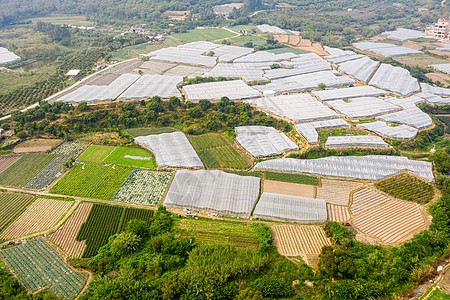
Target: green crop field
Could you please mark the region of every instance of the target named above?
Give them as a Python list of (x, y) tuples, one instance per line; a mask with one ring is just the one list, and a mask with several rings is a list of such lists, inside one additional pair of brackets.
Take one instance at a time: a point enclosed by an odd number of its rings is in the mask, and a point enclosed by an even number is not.
[[(153, 169), (155, 168), (155, 161), (151, 153), (145, 150), (140, 148), (120, 147), (116, 147), (107, 157), (103, 159), (103, 162), (109, 164), (116, 164), (135, 167)], [(140, 159), (140, 157), (151, 158), (150, 160)], [(125, 157), (126, 155), (133, 156), (134, 158)]]
[(85, 16), (80, 16), (61, 15), (57, 15), (53, 16), (36, 18), (31, 19), (32, 23), (43, 22), (51, 23), (55, 25), (66, 25), (79, 26), (83, 26), (90, 27), (95, 25), (96, 24), (92, 21), (88, 21)]
[(210, 243), (212, 244), (217, 243), (230, 244), (237, 247), (258, 249), (257, 234), (255, 228), (248, 223), (234, 222), (230, 221), (214, 220), (183, 218), (176, 223), (176, 230), (182, 236), (195, 238), (199, 243)]
[(267, 51), (275, 54), (279, 54), (286, 53), (290, 52), (296, 54), (300, 54), (311, 53), (309, 52), (304, 50), (293, 48), (288, 47), (284, 48), (280, 48), (268, 50)]
[(1, 185), (22, 187), (26, 184), (56, 158), (56, 155), (42, 154), (32, 154), (24, 155), (6, 170), (0, 174), (0, 183)]
[(171, 35), (171, 38), (183, 44), (192, 42), (197, 41), (210, 41), (222, 39), (231, 37), (236, 35), (224, 29), (216, 28), (209, 28), (207, 29), (197, 29), (191, 30), (186, 33), (178, 33)]
[(51, 190), (52, 193), (72, 196), (87, 197), (97, 199), (109, 200), (116, 192), (131, 173), (133, 169), (131, 168), (118, 165), (112, 166), (106, 166), (100, 163), (86, 162), (82, 162), (74, 166), (72, 170), (61, 179)]
[(159, 134), (166, 133), (171, 133), (179, 130), (169, 127), (142, 127), (140, 128), (134, 128), (126, 129), (126, 132), (135, 138), (135, 137), (142, 136)]
[(318, 186), (320, 181), (318, 177), (298, 174), (276, 173), (278, 172), (266, 172), (264, 173), (266, 181), (267, 180), (269, 180), (287, 182), (301, 184), (305, 184)]
[(375, 186), (382, 191), (396, 198), (409, 201), (413, 201), (421, 204), (426, 203), (433, 199), (434, 195), (434, 190), (432, 185), (420, 179), (415, 176), (405, 173), (386, 179), (376, 183)]
[(218, 134), (205, 134), (198, 136), (189, 136), (189, 140), (197, 151), (200, 157), (207, 168), (243, 169), (247, 169), (251, 167), (250, 162), (236, 150), (225, 136)]
[(92, 145), (87, 148), (79, 158), (79, 160), (86, 161), (100, 162), (108, 156), (115, 148), (111, 146)]
[(234, 174), (242, 176), (246, 176), (261, 177), (262, 172), (260, 171), (239, 171), (229, 170), (225, 170), (226, 173)]
[(11, 220), (17, 216), (35, 197), (35, 196), (24, 194), (18, 193), (14, 193), (0, 192), (0, 230), (6, 226), (9, 222)]
[(98, 204), (94, 204), (85, 223), (81, 227), (76, 238), (77, 241), (81, 241), (85, 240), (86, 244), (86, 248), (82, 256), (84, 258), (88, 258), (96, 255), (98, 250), (108, 242), (108, 238), (118, 231), (119, 225), (124, 209), (125, 208)]
[(126, 231), (126, 227), (129, 221), (133, 219), (137, 219), (140, 220), (145, 221), (148, 226), (150, 226), (152, 221), (152, 219), (154, 212), (153, 210), (139, 209), (126, 207), (128, 208), (124, 208), (124, 214), (123, 212), (122, 220), (120, 224), (118, 232)]

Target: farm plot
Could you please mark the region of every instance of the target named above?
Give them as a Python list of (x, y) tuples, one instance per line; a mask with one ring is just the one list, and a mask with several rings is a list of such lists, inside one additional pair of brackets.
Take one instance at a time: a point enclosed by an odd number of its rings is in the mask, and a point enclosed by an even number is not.
[(311, 185), (318, 186), (320, 183), (319, 177), (305, 175), (297, 174), (280, 173), (274, 172), (265, 172), (264, 175), (266, 180), (270, 180), (286, 182), (293, 183)]
[(350, 218), (350, 214), (347, 207), (345, 206), (336, 205), (332, 204), (327, 204), (327, 208), (328, 218), (329, 221), (342, 222), (348, 221)]
[(82, 162), (78, 164), (55, 185), (51, 190), (52, 193), (74, 196), (87, 197), (97, 199), (110, 200), (123, 183), (132, 172), (132, 168), (116, 165), (111, 166), (90, 162)]
[(353, 193), (352, 200), (351, 209), (352, 215), (356, 215), (365, 211), (371, 208), (390, 200), (390, 198), (386, 196), (371, 188), (366, 187)]
[(426, 223), (419, 205), (398, 200), (391, 200), (375, 207), (360, 214), (353, 219), (352, 222), (358, 230), (367, 235), (376, 238), (384, 244), (396, 244), (404, 242), (413, 236), (413, 234), (425, 229)]
[(50, 236), (50, 239), (62, 249), (66, 252), (68, 256), (73, 257), (81, 257), (81, 256), (85, 250), (86, 246), (85, 242), (76, 240), (77, 235), (82, 225), (87, 219), (90, 213), (91, 209), (93, 205), (90, 203), (81, 203), (77, 209), (62, 227), (58, 229), (55, 233)]
[(117, 232), (122, 214), (124, 209), (121, 207), (94, 204), (85, 223), (83, 223), (76, 238), (77, 241), (85, 241), (86, 245), (85, 251), (83, 253), (82, 258), (88, 258), (96, 255), (99, 248), (107, 243), (109, 237)]
[(43, 231), (51, 228), (56, 225), (59, 220), (64, 216), (73, 204), (73, 201), (56, 200), (50, 199), (38, 198), (12, 223), (0, 234), (0, 239), (6, 239), (4, 240), (14, 239)]
[(238, 169), (247, 169), (251, 167), (250, 162), (233, 147), (231, 143), (226, 137), (219, 134), (206, 134), (199, 136), (189, 136), (189, 140), (193, 145), (206, 167), (210, 169), (215, 168)]
[(325, 199), (327, 203), (331, 203), (331, 204), (347, 206), (350, 198), (350, 194), (352, 191), (363, 187), (362, 183), (348, 181), (338, 180), (331, 180), (321, 178), (321, 186), (317, 188), (317, 198), (321, 199)]
[(5, 156), (1, 156), (0, 159), (0, 173), (1, 173), (7, 169), (12, 165), (18, 160), (22, 157), (19, 155), (7, 155)]
[(117, 232), (119, 233), (125, 230), (127, 225), (130, 220), (136, 219), (144, 221), (149, 227), (151, 224), (154, 213), (154, 211), (145, 209), (141, 209), (125, 207), (124, 210), (122, 220), (119, 226), (119, 230)]
[(321, 226), (295, 225), (289, 225), (283, 224), (281, 225), (273, 225), (272, 229), (275, 245), (281, 255), (288, 256), (301, 256), (307, 260), (311, 260), (316, 261), (320, 253), (323, 246), (332, 244), (331, 243)]
[(413, 201), (421, 204), (429, 202), (434, 196), (434, 190), (431, 184), (419, 179), (415, 176), (405, 173), (377, 182), (375, 186), (382, 191), (396, 198), (409, 201)]
[(244, 223), (218, 220), (192, 219), (184, 218), (176, 225), (176, 229), (182, 236), (189, 237), (193, 237), (197, 241), (201, 243), (212, 244), (217, 243), (230, 244), (242, 248), (247, 248), (258, 249), (259, 245), (257, 239), (256, 229), (250, 225), (244, 225)]
[(0, 192), (0, 231), (5, 226), (29, 204), (35, 197), (31, 195), (16, 193)]
[(139, 128), (134, 128), (126, 129), (126, 132), (134, 138), (138, 137), (139, 136), (153, 135), (165, 133), (170, 133), (178, 131), (177, 129), (170, 127), (141, 127)]
[(127, 166), (137, 167), (141, 168), (154, 169), (155, 167), (155, 161), (151, 153), (143, 149), (138, 148), (122, 147), (117, 147), (106, 157), (103, 160), (104, 163), (111, 164), (117, 164)]
[(59, 297), (68, 299), (72, 299), (77, 297), (87, 283), (88, 273), (74, 271), (64, 262), (63, 258), (42, 239), (36, 239), (16, 247), (6, 249), (0, 252), (0, 257), (4, 259), (7, 264), (17, 276), (22, 284), (26, 287), (27, 291), (31, 293), (35, 292), (45, 287), (47, 287)]
[(8, 186), (16, 186), (21, 187), (25, 185), (34, 177), (56, 158), (56, 155), (40, 154), (31, 154), (27, 155), (24, 155), (12, 165), (2, 173), (0, 175), (0, 184)]
[(315, 194), (315, 189), (313, 185), (300, 184), (285, 182), (276, 181), (268, 180), (264, 180), (263, 189), (264, 192), (271, 193), (296, 196), (311, 198), (314, 198)]
[(85, 150), (89, 145), (89, 144), (82, 142), (66, 142), (51, 152), (52, 154), (65, 155), (73, 156), (77, 156)]
[(17, 145), (13, 150), (14, 153), (22, 153), (43, 152), (48, 151), (55, 147), (63, 142), (63, 140), (57, 139), (30, 139), (32, 140), (27, 140)]
[(171, 172), (159, 172), (136, 169), (131, 172), (131, 174), (112, 198), (118, 200), (122, 201), (154, 205), (158, 205), (161, 201), (166, 190), (172, 174)]
[(79, 160), (84, 161), (100, 162), (104, 160), (115, 148), (111, 146), (92, 145), (87, 148), (79, 158)]
[(40, 172), (25, 185), (26, 188), (38, 189), (38, 190), (42, 189), (52, 182), (55, 177), (63, 170), (65, 162), (71, 158), (67, 155), (59, 155), (49, 164)]

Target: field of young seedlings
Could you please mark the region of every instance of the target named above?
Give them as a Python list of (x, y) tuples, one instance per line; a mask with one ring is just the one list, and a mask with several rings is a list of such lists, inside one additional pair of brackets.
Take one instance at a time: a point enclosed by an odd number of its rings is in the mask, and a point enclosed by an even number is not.
[(31, 294), (32, 293), (46, 287), (56, 294), (59, 297), (69, 299), (75, 299), (87, 283), (88, 273), (74, 271), (64, 262), (63, 258), (42, 239), (35, 239), (24, 244), (1, 251), (0, 255), (17, 276), (21, 282)]
[(83, 153), (79, 158), (79, 160), (83, 161), (100, 162), (108, 156), (115, 148), (111, 146), (94, 145), (90, 145)]
[(60, 146), (54, 150), (53, 149), (52, 154), (64, 155), (68, 155), (72, 157), (78, 156), (81, 153), (89, 146), (89, 144), (82, 142), (66, 142)]
[(16, 216), (36, 197), (31, 195), (26, 194), (16, 193), (0, 192), (0, 231)]
[(86, 197), (105, 200), (110, 200), (123, 183), (132, 172), (132, 168), (116, 165), (104, 165), (99, 163), (89, 162), (80, 162), (54, 186), (51, 190), (52, 193), (73, 196)]
[(265, 172), (264, 175), (266, 180), (280, 181), (285, 182), (301, 184), (305, 184), (318, 186), (320, 183), (320, 181), (318, 177), (305, 175), (297, 174), (280, 173), (274, 172)]
[(19, 155), (7, 155), (5, 156), (0, 156), (0, 174), (12, 165), (18, 160), (22, 157)]
[(59, 155), (49, 164), (40, 172), (25, 185), (26, 188), (38, 189), (38, 190), (42, 189), (50, 183), (51, 183), (58, 173), (62, 171), (64, 167), (64, 163), (70, 159), (70, 156), (66, 155)]
[(396, 198), (409, 201), (413, 201), (422, 204), (427, 203), (434, 198), (434, 190), (432, 185), (414, 176), (407, 173), (405, 173), (380, 181), (375, 184), (377, 188), (386, 193)]
[(21, 187), (25, 185), (55, 159), (57, 155), (39, 154), (34, 154), (24, 155), (6, 170), (0, 174), (0, 183), (1, 185)]
[(153, 205), (158, 205), (161, 201), (166, 190), (173, 173), (169, 172), (159, 172), (139, 169), (135, 169), (122, 185), (120, 188), (112, 198), (117, 200), (129, 202)]
[(155, 162), (154, 158), (151, 153), (145, 150), (140, 148), (122, 147), (116, 147), (107, 157), (103, 159), (103, 162), (109, 164), (117, 164), (121, 165), (141, 168), (154, 169), (155, 167)]

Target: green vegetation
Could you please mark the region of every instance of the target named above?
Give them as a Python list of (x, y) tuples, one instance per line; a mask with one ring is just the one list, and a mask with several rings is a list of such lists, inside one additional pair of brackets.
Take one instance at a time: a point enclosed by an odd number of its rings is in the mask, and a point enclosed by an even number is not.
[(92, 145), (87, 148), (79, 158), (79, 160), (84, 161), (101, 162), (116, 148), (109, 146)]
[(376, 155), (401, 155), (397, 150), (391, 148), (383, 149), (363, 149), (359, 148), (339, 149), (328, 149), (318, 146), (320, 147), (314, 147), (310, 149), (303, 153), (293, 153), (288, 156), (290, 158), (308, 159), (312, 159), (331, 156), (355, 156)]
[(425, 293), (425, 295), (418, 299), (423, 300), (448, 300), (450, 299), (450, 295), (444, 292), (438, 288), (432, 287), (430, 292)]
[(34, 177), (55, 159), (56, 155), (40, 154), (29, 154), (23, 156), (6, 170), (0, 174), (0, 184), (4, 185), (11, 186), (23, 187)]
[(140, 136), (152, 135), (166, 133), (171, 133), (179, 130), (176, 130), (178, 129), (167, 127), (141, 127), (139, 128), (132, 128), (126, 129), (126, 132), (134, 138)]
[(0, 213), (0, 231), (15, 217), (22, 212), (22, 210), (36, 197), (31, 195), (18, 193), (14, 193), (0, 192), (0, 204), (1, 208)]
[[(151, 169), (155, 169), (155, 161), (151, 153), (143, 149), (138, 148), (124, 147), (117, 147), (105, 158), (103, 159), (104, 163), (111, 164), (117, 164), (127, 166), (143, 168)], [(151, 158), (150, 160), (146, 160), (131, 158), (125, 158), (126, 155), (137, 157), (142, 157)]]
[(202, 150), (212, 148), (229, 145), (230, 143), (226, 137), (222, 135), (218, 134), (204, 134), (206, 135), (196, 136), (189, 136), (189, 141), (193, 144), (194, 148), (198, 150)]
[(229, 170), (225, 170), (225, 172), (232, 174), (234, 174), (242, 176), (246, 176), (261, 177), (262, 172), (260, 171), (241, 171)]
[(434, 190), (432, 184), (424, 181), (414, 176), (407, 173), (404, 173), (378, 182), (374, 185), (382, 191), (396, 198), (409, 201), (413, 201), (422, 204), (427, 203), (433, 199), (434, 195)]
[(99, 163), (89, 162), (80, 162), (54, 186), (50, 191), (53, 193), (72, 196), (87, 197), (97, 199), (108, 200), (112, 198), (116, 192), (131, 173), (132, 169), (133, 168), (116, 165), (117, 166), (107, 166)]
[(231, 32), (224, 29), (216, 28), (210, 28), (206, 29), (197, 29), (191, 30), (186, 33), (178, 33), (171, 36), (173, 39), (177, 40), (181, 44), (188, 43), (196, 41), (211, 41), (223, 39), (231, 37), (235, 35)]
[(127, 207), (124, 210), (121, 222), (118, 231), (119, 233), (125, 231), (129, 222), (130, 221), (134, 219), (144, 221), (147, 226), (150, 226), (154, 212), (153, 210), (145, 209), (139, 209)]
[(302, 184), (313, 185), (317, 186), (320, 184), (320, 180), (318, 177), (305, 175), (297, 174), (278, 173), (276, 172), (266, 172), (265, 171), (264, 176), (266, 180), (270, 180), (286, 182)]

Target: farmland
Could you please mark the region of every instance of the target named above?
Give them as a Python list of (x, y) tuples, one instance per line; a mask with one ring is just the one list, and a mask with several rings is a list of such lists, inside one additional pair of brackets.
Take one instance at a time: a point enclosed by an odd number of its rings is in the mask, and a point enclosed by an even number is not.
[(169, 172), (156, 172), (152, 171), (135, 169), (112, 198), (114, 199), (122, 201), (146, 204), (152, 205), (156, 205), (160, 203), (168, 185), (169, 181), (173, 174)]
[(182, 218), (176, 225), (176, 231), (183, 236), (188, 237), (193, 237), (197, 241), (201, 243), (207, 243), (211, 244), (218, 243), (230, 244), (237, 247), (258, 249), (258, 245), (257, 236), (255, 228), (249, 224), (239, 223), (229, 221), (198, 219), (198, 220), (186, 218)]
[(268, 180), (264, 180), (263, 191), (269, 193), (297, 196), (303, 197), (314, 198), (315, 196), (315, 187), (311, 185), (293, 183)]
[(215, 40), (222, 39), (234, 36), (235, 34), (224, 29), (216, 28), (209, 28), (207, 29), (197, 29), (191, 30), (186, 33), (178, 33), (171, 35), (171, 38), (180, 43), (187, 43), (197, 41), (211, 41)]
[(347, 207), (346, 206), (342, 206), (330, 204), (327, 204), (327, 208), (328, 218), (329, 221), (342, 222), (348, 221), (350, 218), (350, 214)]
[(47, 287), (59, 297), (71, 299), (75, 298), (82, 290), (86, 284), (88, 277), (88, 273), (77, 272), (71, 269), (64, 261), (60, 255), (54, 250), (42, 239), (36, 239), (21, 245), (1, 251), (0, 255), (6, 262), (29, 292), (35, 292), (45, 287)]
[(140, 220), (145, 221), (148, 226), (150, 226), (154, 212), (151, 210), (141, 209), (126, 207), (124, 210), (122, 220), (119, 226), (119, 228), (117, 232), (119, 233), (125, 230), (127, 225), (130, 220), (136, 219)]
[(314, 176), (310, 176), (298, 174), (276, 173), (278, 172), (265, 172), (264, 175), (265, 179), (268, 180), (279, 181), (292, 183), (303, 184), (319, 186), (320, 182), (319, 178)]
[(85, 242), (76, 240), (77, 235), (82, 225), (87, 219), (93, 205), (90, 203), (81, 203), (76, 210), (66, 222), (63, 226), (50, 236), (50, 239), (62, 249), (66, 252), (68, 256), (75, 257), (81, 257), (81, 256), (85, 250), (86, 246)]
[(169, 127), (142, 127), (140, 128), (131, 128), (126, 130), (126, 132), (134, 138), (139, 136), (143, 136), (157, 134), (167, 133), (171, 133), (179, 130)]
[(87, 197), (98, 199), (108, 200), (112, 198), (116, 191), (120, 188), (122, 184), (131, 173), (132, 168), (117, 165), (115, 166), (106, 166), (102, 164), (91, 162), (82, 162), (74, 166), (71, 171), (62, 178), (51, 190), (52, 193), (74, 196)]
[(417, 202), (421, 204), (428, 203), (434, 196), (434, 190), (431, 184), (419, 179), (415, 176), (405, 173), (398, 175), (393, 177), (376, 183), (376, 187), (382, 191), (396, 198), (404, 200)]
[(206, 167), (211, 169), (215, 168), (236, 169), (247, 169), (251, 167), (250, 162), (234, 148), (229, 140), (225, 136), (218, 134), (206, 134), (199, 136), (189, 136), (189, 140), (193, 145)]
[[(138, 148), (122, 147), (117, 147), (105, 158), (103, 159), (104, 163), (113, 164), (117, 164), (127, 166), (137, 167), (141, 168), (154, 169), (155, 167), (155, 161), (151, 153), (143, 149)], [(149, 159), (143, 159), (145, 158), (151, 158)]]
[(77, 241), (85, 241), (86, 245), (86, 248), (82, 256), (84, 258), (88, 258), (97, 254), (98, 249), (107, 243), (109, 237), (117, 232), (123, 211), (122, 207), (111, 206), (96, 204), (94, 204), (85, 223), (81, 227), (76, 238)]
[(348, 181), (338, 180), (331, 180), (321, 178), (321, 186), (317, 188), (317, 198), (326, 200), (328, 204), (329, 203), (339, 205), (347, 206), (349, 202), (351, 192), (364, 186), (362, 183)]
[(0, 214), (0, 230), (5, 226), (29, 204), (34, 198), (34, 196), (25, 194), (18, 193), (14, 193), (0, 192), (0, 207), (1, 205)]
[(70, 159), (70, 157), (66, 155), (59, 155), (49, 164), (40, 172), (25, 185), (26, 188), (39, 189), (37, 190), (43, 189), (47, 185), (52, 182), (55, 177), (63, 170), (64, 163)]
[(85, 150), (89, 145), (89, 144), (81, 142), (66, 142), (60, 146), (54, 150), (53, 149), (52, 154), (66, 155), (73, 156), (77, 156)]
[(1, 156), (0, 159), (0, 174), (12, 165), (18, 160), (22, 157), (19, 155), (8, 155), (6, 156)]
[(115, 148), (110, 146), (109, 146), (92, 145), (87, 148), (79, 158), (79, 160), (83, 161), (100, 162), (110, 154)]
[(417, 204), (410, 203), (398, 200), (391, 200), (375, 207), (360, 214), (355, 217), (351, 222), (362, 232), (370, 236), (378, 239), (384, 244), (397, 244), (405, 241), (412, 237), (412, 234), (425, 229), (425, 221), (420, 208)]
[(53, 147), (55, 147), (63, 142), (62, 140), (58, 139), (30, 139), (32, 140), (27, 140), (18, 144), (18, 145), (14, 147), (13, 152), (16, 153), (39, 152), (43, 152), (47, 151), (52, 150)]
[(38, 198), (12, 223), (0, 234), (0, 239), (4, 239), (6, 240), (13, 239), (39, 232), (49, 229), (56, 225), (59, 220), (64, 216), (73, 204), (72, 201), (55, 200), (51, 199)]
[(2, 173), (0, 175), (0, 184), (10, 186), (16, 186), (21, 187), (25, 185), (34, 177), (46, 167), (56, 157), (55, 155), (39, 154), (30, 154), (28, 155), (24, 155), (12, 165)]
[(390, 200), (390, 198), (384, 195), (373, 189), (367, 187), (353, 193), (351, 208), (352, 214), (356, 215), (385, 202)]

